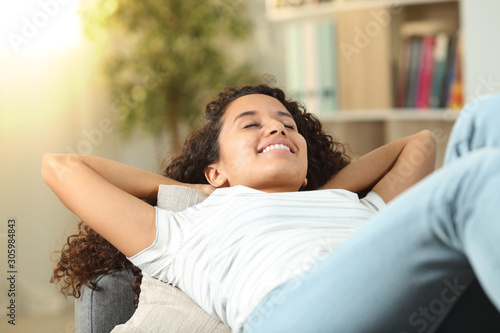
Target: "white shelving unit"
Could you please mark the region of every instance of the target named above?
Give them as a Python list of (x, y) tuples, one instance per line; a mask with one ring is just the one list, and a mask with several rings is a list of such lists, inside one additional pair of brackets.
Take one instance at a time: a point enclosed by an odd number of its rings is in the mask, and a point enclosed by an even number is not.
[(275, 0), (266, 0), (266, 8), (267, 18), (272, 21), (279, 22), (327, 17), (333, 14), (349, 11), (353, 11), (370, 9), (400, 5), (402, 6), (428, 4), (450, 2), (455, 2), (458, 0), (402, 0), (398, 1), (392, 0), (336, 0), (315, 4), (309, 4), (293, 7), (276, 8), (275, 4)]
[(319, 116), (322, 121), (326, 123), (341, 122), (377, 121), (440, 121), (453, 122), (458, 117), (459, 111), (448, 109), (417, 109), (407, 108), (405, 109), (368, 110), (350, 110), (347, 112), (341, 112), (321, 114)]
[(443, 164), (445, 150), (448, 139), (455, 120), (456, 120), (460, 112), (449, 110), (436, 110), (432, 109), (423, 111), (418, 109), (408, 109), (402, 110), (389, 109), (385, 110), (349, 110), (349, 112), (341, 112), (334, 114), (330, 114), (318, 115), (322, 122), (334, 137), (341, 141), (349, 144), (352, 153), (355, 158), (368, 152), (384, 144), (405, 136), (413, 134), (425, 129), (431, 130), (436, 136), (438, 148), (436, 166), (439, 167)]
[[(325, 125), (331, 130), (335, 137), (341, 141), (349, 143), (352, 151), (357, 155), (361, 155), (388, 142), (417, 132), (423, 129), (429, 129), (436, 134), (438, 141), (438, 150), (437, 167), (441, 166), (448, 137), (454, 122), (458, 115), (458, 110), (438, 109), (429, 109), (366, 108), (358, 110), (339, 110), (335, 112), (318, 112), (318, 116)], [(286, 24), (290, 22), (305, 20), (321, 20), (327, 18), (333, 18), (344, 13), (351, 15), (357, 11), (364, 11), (379, 8), (389, 8), (393, 10), (399, 6), (428, 6), (443, 4), (456, 3), (460, 13), (460, 0), (336, 0), (315, 4), (306, 4), (294, 7), (285, 7), (277, 8), (274, 0), (266, 0), (266, 13), (268, 20), (280, 24)], [(442, 20), (450, 19), (447, 17)]]

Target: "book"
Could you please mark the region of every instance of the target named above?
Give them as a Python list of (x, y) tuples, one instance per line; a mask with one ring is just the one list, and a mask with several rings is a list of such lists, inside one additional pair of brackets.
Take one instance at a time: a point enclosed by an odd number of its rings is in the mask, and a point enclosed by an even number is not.
[(420, 76), (420, 70), (422, 50), (422, 45), (423, 39), (420, 37), (412, 37), (410, 40), (410, 60), (409, 64), (407, 88), (405, 103), (405, 107), (412, 108), (416, 107), (417, 92)]
[(431, 94), (429, 100), (429, 106), (432, 108), (438, 108), (442, 104), (441, 101), (442, 92), (445, 87), (445, 83), (444, 78), (445, 78), (447, 62), (448, 58), (448, 50), (450, 38), (447, 34), (443, 33), (438, 33), (435, 38), (435, 45), (433, 57), (434, 61), (434, 67), (432, 81), (432, 85)]
[(299, 22), (289, 23), (285, 28), (285, 40), (286, 56), (285, 60), (287, 89), (293, 98), (297, 100), (301, 100), (305, 97), (304, 76), (304, 70), (302, 60), (304, 56), (303, 51), (304, 51), (303, 42), (303, 33), (302, 24)]
[(317, 54), (319, 53), (317, 22), (313, 21), (305, 21), (302, 23), (303, 27), (302, 44), (304, 45), (303, 60), (302, 69), (304, 73), (304, 92), (303, 101), (310, 112), (320, 113), (318, 97), (319, 93), (318, 71), (319, 73), (318, 59)]
[(337, 76), (338, 74), (336, 40), (336, 27), (334, 22), (330, 21), (324, 21), (317, 24), (317, 47), (318, 45), (317, 53), (318, 57), (317, 64), (317, 73), (319, 92), (319, 109), (323, 113), (331, 113), (338, 110), (338, 85)]
[(411, 40), (407, 39), (403, 41), (401, 49), (399, 56), (399, 60), (397, 78), (397, 94), (396, 107), (401, 108), (405, 106), (405, 102), (407, 94), (408, 86), (409, 65), (410, 61), (411, 51), (411, 46), (410, 41)]
[(432, 75), (434, 60), (433, 62), (434, 43), (435, 45), (434, 36), (427, 36), (423, 38), (422, 45), (422, 52), (420, 70), (419, 76), (420, 76), (417, 90), (416, 107), (419, 108), (429, 108), (430, 91)]
[(448, 57), (446, 74), (444, 82), (444, 86), (442, 94), (440, 103), (440, 107), (448, 107), (448, 102), (450, 98), (451, 88), (455, 79), (456, 71), (456, 66), (455, 64), (456, 60), (457, 40), (457, 36), (453, 36), (450, 40), (448, 52)]
[(461, 43), (460, 34), (457, 34), (454, 60), (453, 67), (453, 78), (450, 83), (449, 92), (449, 98), (447, 102), (447, 107), (453, 109), (458, 110), (463, 107), (463, 91), (462, 82), (461, 59)]

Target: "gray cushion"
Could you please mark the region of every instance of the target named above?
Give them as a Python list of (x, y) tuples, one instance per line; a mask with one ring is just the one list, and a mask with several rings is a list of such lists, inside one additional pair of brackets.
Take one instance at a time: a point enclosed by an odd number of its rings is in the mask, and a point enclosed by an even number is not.
[(162, 209), (176, 212), (184, 210), (189, 207), (199, 203), (206, 199), (207, 196), (201, 192), (191, 188), (184, 186), (168, 185), (160, 185), (157, 197), (157, 206)]
[(102, 275), (96, 281), (99, 290), (92, 290), (86, 287), (82, 288), (82, 296), (75, 301), (75, 327), (77, 333), (108, 333), (117, 325), (123, 323), (129, 319), (134, 312), (134, 294), (131, 287), (133, 280), (133, 276), (131, 272), (127, 271), (121, 271), (108, 275)]

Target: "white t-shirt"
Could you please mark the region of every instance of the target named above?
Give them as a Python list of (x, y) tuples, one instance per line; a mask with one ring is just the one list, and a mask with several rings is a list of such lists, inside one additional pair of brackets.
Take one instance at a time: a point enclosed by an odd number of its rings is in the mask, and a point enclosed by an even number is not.
[(322, 258), (333, 250), (385, 206), (384, 201), (372, 191), (361, 201), (356, 194), (345, 190), (326, 190), (280, 193), (267, 193), (242, 186), (218, 189), (203, 202), (177, 213), (156, 208), (156, 239), (152, 245), (129, 259), (135, 265), (153, 277), (178, 287), (198, 303), (205, 311), (229, 325), (235, 331), (239, 331), (245, 321), (263, 298), (275, 288), (292, 278), (301, 275)]

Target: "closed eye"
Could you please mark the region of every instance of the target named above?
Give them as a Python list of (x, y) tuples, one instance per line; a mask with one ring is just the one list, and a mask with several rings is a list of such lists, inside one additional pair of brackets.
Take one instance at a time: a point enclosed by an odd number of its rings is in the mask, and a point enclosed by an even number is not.
[(255, 126), (260, 126), (259, 123), (255, 122), (253, 123), (251, 123), (244, 126), (243, 128), (249, 128)]
[[(244, 129), (252, 127), (259, 127), (260, 125), (259, 123), (255, 122), (243, 126)], [(283, 126), (286, 128), (293, 130), (295, 130), (295, 126), (293, 125), (288, 125), (284, 124)]]

